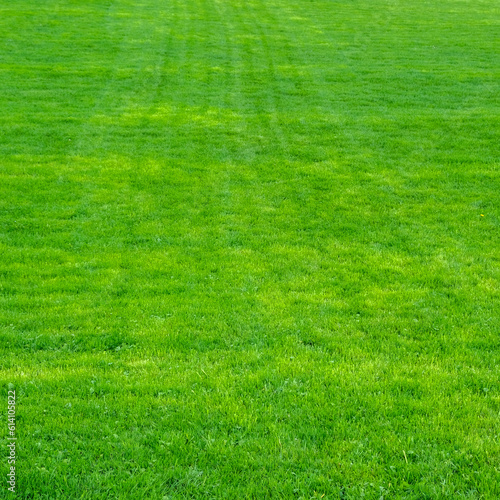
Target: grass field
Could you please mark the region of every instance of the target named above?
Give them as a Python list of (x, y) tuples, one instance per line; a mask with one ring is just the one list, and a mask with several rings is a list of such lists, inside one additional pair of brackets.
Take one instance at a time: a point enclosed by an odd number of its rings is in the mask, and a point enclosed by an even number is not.
[[(500, 499), (500, 161), (500, 9), (496, 0), (167, 0), (0, 0), (0, 266), (1, 498), (38, 499)], [(16, 493), (7, 490), (7, 391), (16, 392)]]

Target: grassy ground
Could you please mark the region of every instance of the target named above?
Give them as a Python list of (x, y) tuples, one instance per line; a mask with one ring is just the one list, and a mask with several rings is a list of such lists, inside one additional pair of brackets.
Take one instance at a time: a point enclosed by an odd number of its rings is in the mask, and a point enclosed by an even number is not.
[[(129, 499), (293, 499), (495, 499), (500, 497), (499, 274), (499, 9), (496, 1), (307, 0), (43, 0), (0, 0), (0, 129), (0, 377), (6, 413), (8, 383), (16, 390), (17, 482), (15, 495), (6, 490), (7, 459), (2, 459), (0, 498)], [(6, 457), (7, 423), (4, 417), (0, 433)]]

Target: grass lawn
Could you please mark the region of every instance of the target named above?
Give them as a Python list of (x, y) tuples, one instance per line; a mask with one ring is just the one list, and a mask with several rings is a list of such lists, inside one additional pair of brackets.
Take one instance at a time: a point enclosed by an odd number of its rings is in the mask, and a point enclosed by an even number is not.
[[(0, 262), (1, 498), (36, 499), (500, 499), (500, 75), (499, 8), (497, 0), (137, 0), (0, 0)], [(16, 492), (7, 489), (9, 431), (7, 417), (8, 389), (16, 391)]]

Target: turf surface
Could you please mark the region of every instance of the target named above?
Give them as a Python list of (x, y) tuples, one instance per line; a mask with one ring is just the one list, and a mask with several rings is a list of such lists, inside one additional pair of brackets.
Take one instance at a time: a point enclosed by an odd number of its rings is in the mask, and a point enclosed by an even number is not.
[[(223, 499), (263, 498), (304, 499), (496, 499), (500, 497), (499, 271), (500, 11), (496, 1), (354, 0), (128, 0), (0, 0), (0, 255), (0, 371), (6, 415), (8, 386), (16, 390), (16, 494), (1, 483), (0, 498), (69, 499)], [(6, 417), (0, 435), (8, 443)], [(0, 465), (6, 479), (7, 458)]]

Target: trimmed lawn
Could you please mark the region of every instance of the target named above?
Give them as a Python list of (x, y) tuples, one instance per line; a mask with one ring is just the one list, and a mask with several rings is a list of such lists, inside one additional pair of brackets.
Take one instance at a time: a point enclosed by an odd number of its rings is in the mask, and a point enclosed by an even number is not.
[[(428, 0), (88, 0), (0, 1), (0, 367), (3, 453), (0, 498), (47, 499), (481, 499), (500, 499), (500, 184), (499, 180), (500, 136), (500, 11), (496, 1)], [(7, 491), (7, 390), (16, 391), (16, 494)]]

